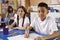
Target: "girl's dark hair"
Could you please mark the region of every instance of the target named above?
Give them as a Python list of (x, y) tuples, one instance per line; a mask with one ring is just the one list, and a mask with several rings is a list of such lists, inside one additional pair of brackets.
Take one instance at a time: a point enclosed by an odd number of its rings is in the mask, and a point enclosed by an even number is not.
[(17, 12), (19, 8), (21, 8), (22, 8), (25, 13), (23, 17), (23, 20), (22, 25), (23, 27), (25, 17), (27, 13), (27, 11), (25, 7), (24, 6), (20, 6), (20, 7), (18, 7)]
[(26, 8), (24, 6), (20, 6), (20, 7), (18, 7), (17, 12), (19, 8), (21, 8), (22, 8), (26, 15), (27, 11)]
[(44, 8), (48, 9), (48, 5), (46, 3), (42, 2), (38, 4), (38, 7), (46, 7)]
[[(13, 9), (12, 6), (8, 6), (8, 13), (12, 13), (13, 11)], [(10, 10), (11, 8), (12, 10)]]

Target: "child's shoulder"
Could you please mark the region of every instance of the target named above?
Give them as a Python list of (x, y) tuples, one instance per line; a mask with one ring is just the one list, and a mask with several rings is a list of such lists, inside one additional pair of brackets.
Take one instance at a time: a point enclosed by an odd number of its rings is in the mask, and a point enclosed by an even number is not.
[(38, 19), (40, 18), (36, 17), (32, 20), (36, 22), (37, 20), (38, 22)]
[(17, 16), (17, 14), (14, 14), (14, 16)]
[(47, 19), (51, 21), (55, 21), (55, 17), (48, 16), (48, 18)]
[(30, 19), (27, 17), (25, 17), (25, 19)]

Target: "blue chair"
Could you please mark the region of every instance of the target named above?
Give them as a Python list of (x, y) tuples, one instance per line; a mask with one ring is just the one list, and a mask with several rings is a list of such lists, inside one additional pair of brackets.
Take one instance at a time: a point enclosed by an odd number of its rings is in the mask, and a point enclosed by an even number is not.
[(4, 22), (8, 24), (9, 20), (8, 18), (4, 18)]

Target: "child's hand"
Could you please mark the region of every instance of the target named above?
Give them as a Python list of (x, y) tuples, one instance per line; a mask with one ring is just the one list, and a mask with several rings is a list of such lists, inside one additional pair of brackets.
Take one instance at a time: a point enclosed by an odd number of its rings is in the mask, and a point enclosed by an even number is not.
[(39, 37), (38, 37), (33, 40), (43, 40)]
[(25, 34), (24, 37), (27, 38), (29, 37), (29, 34)]
[(9, 29), (13, 29), (13, 28), (10, 24), (8, 27)]

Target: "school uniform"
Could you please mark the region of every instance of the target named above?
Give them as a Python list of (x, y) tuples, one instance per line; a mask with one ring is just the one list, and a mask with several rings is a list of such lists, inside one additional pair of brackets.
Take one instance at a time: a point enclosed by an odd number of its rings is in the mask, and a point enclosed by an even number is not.
[[(22, 27), (23, 19), (24, 18), (19, 17), (19, 21), (17, 20), (17, 15), (16, 13), (14, 16), (14, 20), (16, 23), (17, 24), (17, 21), (20, 23), (18, 25), (20, 27)], [(25, 16), (24, 23), (23, 25), (29, 24), (29, 18)]]
[(6, 16), (7, 19), (8, 17), (8, 24), (11, 25), (14, 21), (14, 14), (12, 13), (7, 13)]
[(42, 20), (38, 17), (33, 20), (30, 25), (36, 32), (43, 34), (49, 35), (53, 33), (54, 31), (58, 31), (57, 25), (54, 18), (51, 17), (47, 15), (45, 20), (44, 21), (40, 21)]

